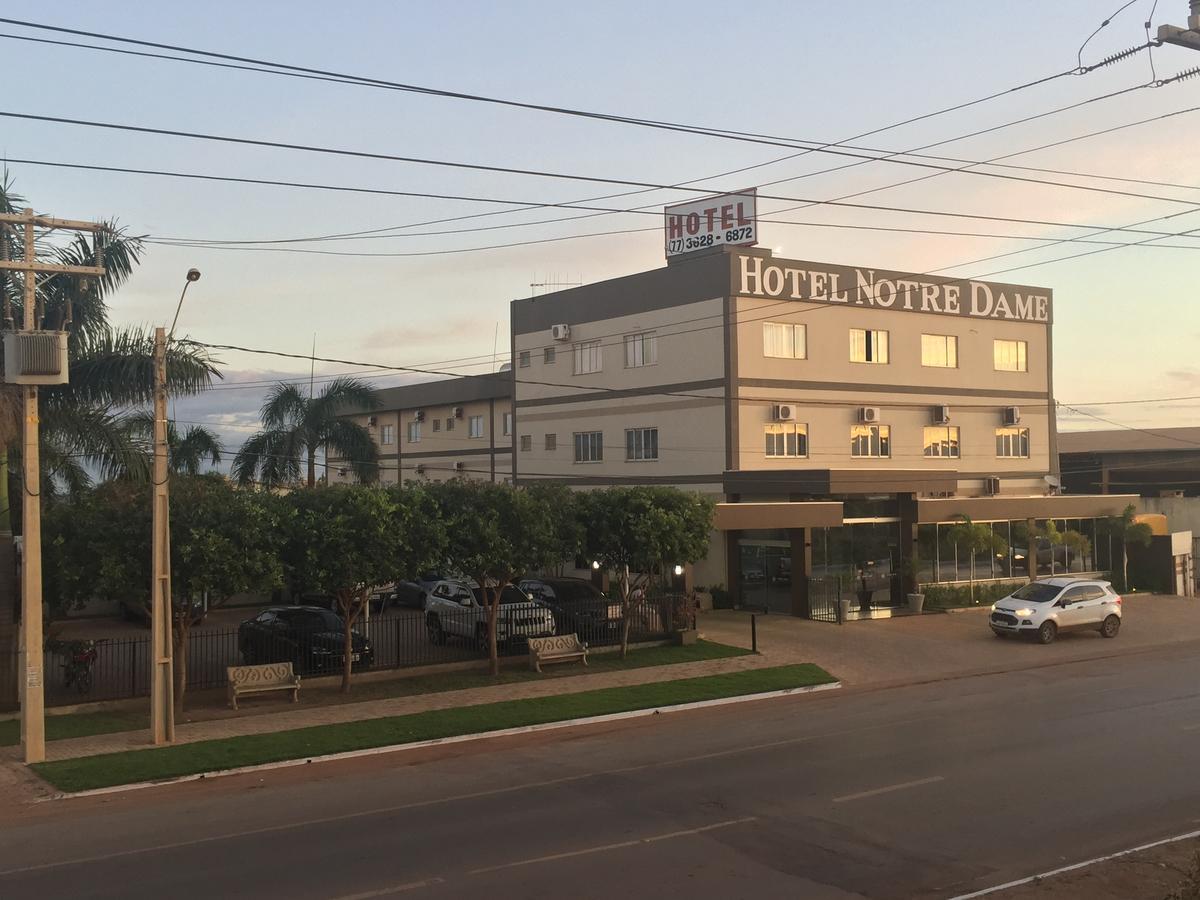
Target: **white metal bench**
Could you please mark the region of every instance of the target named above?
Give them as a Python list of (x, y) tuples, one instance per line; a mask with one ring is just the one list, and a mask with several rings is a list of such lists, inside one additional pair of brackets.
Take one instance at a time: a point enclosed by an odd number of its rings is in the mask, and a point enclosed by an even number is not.
[(587, 663), (588, 645), (580, 641), (577, 634), (568, 634), (539, 638), (532, 637), (528, 638), (530, 668), (540, 673), (542, 663), (568, 662), (579, 659), (586, 667)]
[(301, 679), (294, 673), (291, 661), (269, 664), (227, 667), (228, 689), (228, 698), (232, 709), (238, 709), (238, 696), (244, 694), (263, 693), (273, 691), (291, 691), (293, 704), (297, 702)]

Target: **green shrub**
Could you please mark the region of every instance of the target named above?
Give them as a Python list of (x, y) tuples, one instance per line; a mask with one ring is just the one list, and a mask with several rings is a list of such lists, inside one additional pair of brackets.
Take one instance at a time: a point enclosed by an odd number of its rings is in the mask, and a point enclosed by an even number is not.
[(925, 597), (925, 608), (936, 609), (963, 608), (988, 606), (1012, 592), (1021, 582), (999, 582), (975, 583), (973, 595), (970, 585), (950, 585), (928, 584), (922, 586), (921, 590)]

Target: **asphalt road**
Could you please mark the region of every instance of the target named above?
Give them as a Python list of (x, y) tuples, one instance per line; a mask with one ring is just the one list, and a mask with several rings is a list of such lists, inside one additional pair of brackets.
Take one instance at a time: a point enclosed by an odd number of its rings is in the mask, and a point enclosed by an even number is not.
[(668, 715), (629, 723), (375, 757), (94, 798), (0, 809), (0, 896), (7, 899), (81, 896), (100, 898), (264, 898), (365, 900), (376, 897), (669, 898), (950, 897), (1196, 828), (1200, 807), (1200, 645), (1184, 644), (1167, 650), (889, 690), (849, 690)]

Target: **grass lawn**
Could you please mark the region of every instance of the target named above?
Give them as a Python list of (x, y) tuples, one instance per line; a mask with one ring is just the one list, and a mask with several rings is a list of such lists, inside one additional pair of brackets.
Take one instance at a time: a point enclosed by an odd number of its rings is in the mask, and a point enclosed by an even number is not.
[(70, 792), (314, 756), (484, 732), (529, 725), (821, 684), (835, 680), (816, 665), (803, 664), (757, 669), (664, 682), (431, 711), (407, 715), (165, 747), (43, 763), (32, 766), (37, 773), (59, 789)]
[[(103, 712), (50, 716), (46, 716), (46, 738), (50, 741), (135, 730), (148, 727), (149, 720), (148, 713), (140, 711), (124, 711), (120, 712)], [(20, 740), (20, 721), (15, 719), (0, 721), (0, 746), (16, 746)]]
[[(366, 701), (552, 678), (570, 677), (595, 672), (613, 671), (719, 659), (747, 655), (750, 650), (707, 641), (699, 641), (691, 646), (664, 646), (632, 650), (624, 661), (618, 653), (593, 654), (586, 669), (577, 665), (563, 665), (548, 667), (544, 675), (522, 668), (504, 669), (498, 678), (480, 672), (450, 672), (398, 678), (390, 681), (356, 682), (349, 696), (342, 694), (338, 688), (308, 688), (302, 691), (302, 697), (309, 705)], [(48, 741), (149, 728), (148, 712), (139, 711), (72, 714), (46, 717)], [(16, 746), (19, 742), (19, 720), (0, 721), (0, 746)], [(196, 707), (193, 699), (183, 720), (198, 721), (213, 718), (211, 708)], [(281, 708), (265, 706), (256, 711), (268, 714)], [(218, 715), (224, 715), (225, 703), (223, 693), (219, 700), (221, 705)]]

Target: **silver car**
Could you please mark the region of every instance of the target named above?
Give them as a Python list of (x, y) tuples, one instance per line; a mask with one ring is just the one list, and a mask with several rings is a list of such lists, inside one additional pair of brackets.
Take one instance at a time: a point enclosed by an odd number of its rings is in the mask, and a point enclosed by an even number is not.
[(1027, 583), (992, 605), (989, 626), (998, 637), (1013, 635), (1034, 635), (1042, 645), (1052, 643), (1060, 631), (1081, 630), (1098, 630), (1104, 638), (1116, 638), (1122, 624), (1122, 599), (1107, 581), (1060, 577)]

